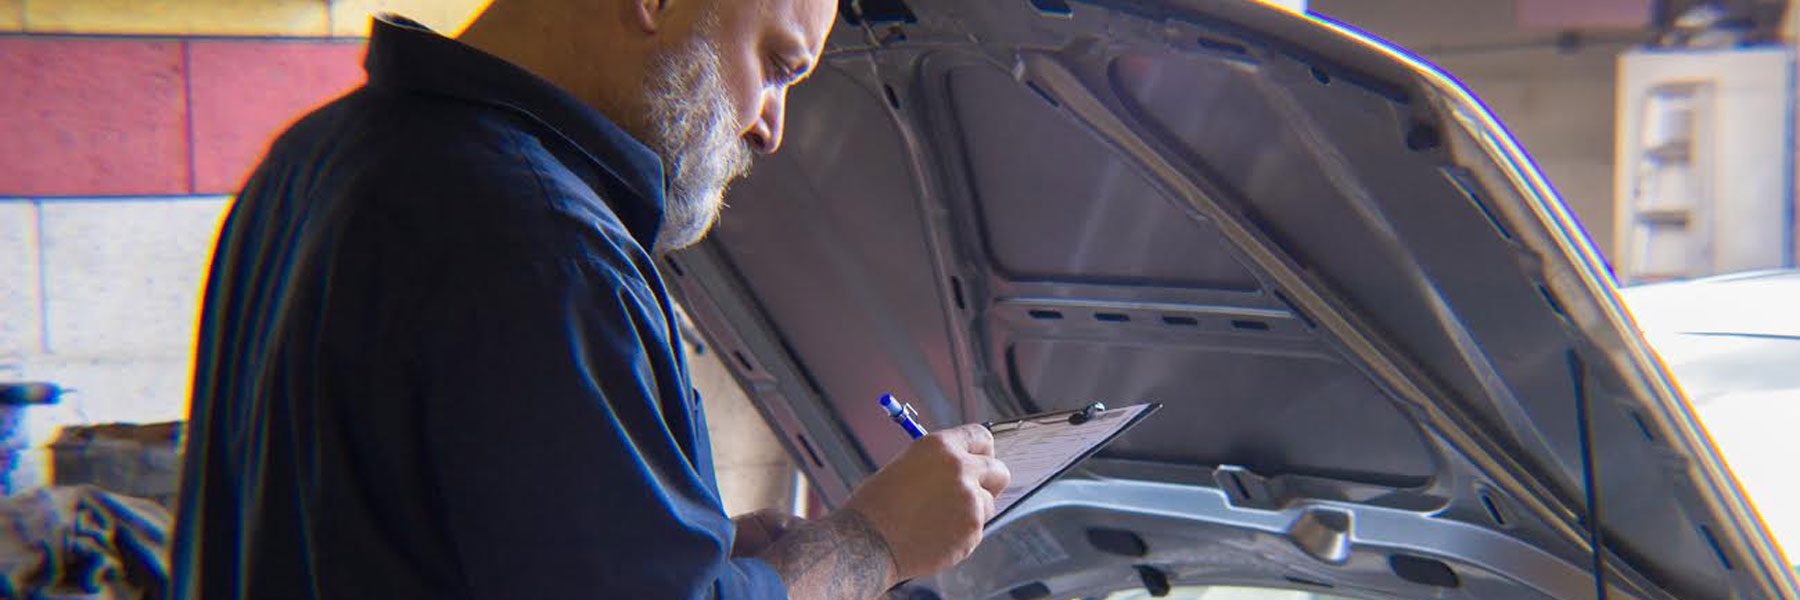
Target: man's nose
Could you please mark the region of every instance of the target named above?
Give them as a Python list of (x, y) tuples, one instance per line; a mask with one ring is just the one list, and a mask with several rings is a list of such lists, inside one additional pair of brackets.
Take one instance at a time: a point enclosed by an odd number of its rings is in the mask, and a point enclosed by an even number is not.
[(755, 151), (765, 154), (774, 154), (782, 142), (786, 87), (765, 92), (757, 119), (746, 134), (747, 140)]

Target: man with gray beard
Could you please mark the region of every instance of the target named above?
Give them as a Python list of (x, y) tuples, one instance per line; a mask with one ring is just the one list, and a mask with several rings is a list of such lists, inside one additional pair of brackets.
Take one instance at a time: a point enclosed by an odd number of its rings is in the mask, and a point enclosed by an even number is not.
[(703, 416), (677, 341), (674, 310), (653, 259), (702, 239), (718, 214), (726, 184), (746, 171), (752, 154), (780, 147), (785, 94), (817, 64), (835, 14), (830, 0), (496, 0), (459, 39), (449, 39), (396, 16), (376, 20), (368, 48), (368, 84), (303, 118), (277, 139), (244, 186), (221, 232), (204, 300), (174, 551), (172, 597), (180, 600), (415, 598), (871, 598), (899, 581), (940, 571), (969, 556), (1009, 476), (984, 428), (952, 428), (921, 439), (859, 487), (841, 510), (814, 522), (795, 522), (767, 512), (733, 519), (722, 512)]

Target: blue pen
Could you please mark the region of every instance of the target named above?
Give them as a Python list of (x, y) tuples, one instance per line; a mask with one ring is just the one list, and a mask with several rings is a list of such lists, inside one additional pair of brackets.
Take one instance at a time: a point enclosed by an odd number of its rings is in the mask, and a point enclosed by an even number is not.
[(908, 404), (903, 404), (891, 394), (884, 394), (879, 399), (880, 406), (887, 412), (889, 417), (899, 425), (912, 439), (918, 439), (928, 434), (923, 427), (919, 425), (915, 419), (917, 412)]

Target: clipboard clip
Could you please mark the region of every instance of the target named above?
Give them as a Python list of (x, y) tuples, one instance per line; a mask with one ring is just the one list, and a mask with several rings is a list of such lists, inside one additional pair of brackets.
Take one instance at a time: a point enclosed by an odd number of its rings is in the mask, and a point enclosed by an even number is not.
[(1093, 419), (1099, 413), (1106, 410), (1106, 406), (1101, 402), (1096, 402), (1070, 414), (1067, 421), (1072, 425), (1081, 425)]

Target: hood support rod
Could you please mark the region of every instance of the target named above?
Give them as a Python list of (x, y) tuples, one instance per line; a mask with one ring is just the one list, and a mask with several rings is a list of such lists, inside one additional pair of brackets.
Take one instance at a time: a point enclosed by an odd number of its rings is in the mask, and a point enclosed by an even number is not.
[(1592, 431), (1586, 367), (1575, 349), (1568, 349), (1567, 357), (1573, 383), (1578, 431), (1578, 441), (1582, 465), (1586, 510), (1585, 518), (1591, 551), (1596, 600), (1608, 600), (1605, 572), (1605, 549), (1600, 526), (1600, 510), (1596, 468), (1592, 448)]

